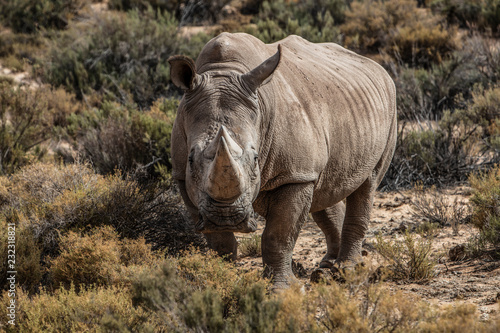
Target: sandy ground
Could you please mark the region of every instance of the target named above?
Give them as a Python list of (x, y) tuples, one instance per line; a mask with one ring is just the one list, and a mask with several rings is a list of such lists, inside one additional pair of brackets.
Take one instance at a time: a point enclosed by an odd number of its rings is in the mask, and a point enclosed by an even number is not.
[[(423, 299), (440, 305), (453, 303), (457, 301), (476, 304), (480, 318), (485, 320), (499, 316), (499, 307), (497, 303), (500, 299), (500, 261), (487, 258), (452, 261), (448, 255), (449, 249), (460, 244), (465, 244), (470, 236), (477, 232), (471, 225), (461, 224), (456, 235), (450, 226), (438, 229), (433, 242), (433, 254), (439, 259), (436, 268), (437, 276), (427, 283), (409, 283), (385, 282), (391, 290), (401, 290), (405, 293), (416, 294)], [(389, 192), (376, 194), (371, 219), (364, 246), (366, 256), (364, 260), (380, 265), (384, 265), (384, 260), (371, 245), (376, 242), (375, 236), (381, 234), (384, 240), (399, 240), (402, 236), (402, 225), (411, 230), (425, 221), (417, 216), (411, 206), (412, 191), (405, 192)], [(308, 276), (300, 278), (304, 283), (309, 283), (309, 276), (318, 266), (321, 259), (326, 252), (326, 245), (322, 232), (312, 219), (309, 219), (303, 228), (296, 245), (293, 257), (294, 261), (303, 266)], [(468, 189), (461, 187), (447, 190), (443, 194), (451, 200), (457, 199), (464, 202), (468, 201)], [(260, 257), (239, 258), (237, 264), (246, 267), (262, 267), (262, 261)], [(257, 233), (262, 233), (265, 224), (260, 221)], [(242, 233), (239, 237), (249, 237)]]

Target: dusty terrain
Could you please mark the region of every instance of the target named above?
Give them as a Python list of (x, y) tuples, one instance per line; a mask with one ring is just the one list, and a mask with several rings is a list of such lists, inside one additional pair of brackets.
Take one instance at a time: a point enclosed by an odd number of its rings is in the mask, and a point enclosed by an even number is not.
[[(477, 232), (472, 225), (460, 224), (458, 235), (453, 232), (451, 226), (437, 229), (437, 233), (434, 237), (433, 246), (434, 255), (439, 259), (436, 268), (437, 276), (427, 283), (407, 283), (385, 282), (390, 290), (401, 290), (405, 293), (417, 294), (423, 299), (439, 305), (457, 302), (456, 301), (476, 304), (481, 319), (496, 318), (499, 314), (499, 307), (497, 303), (500, 299), (500, 261), (487, 258), (456, 261), (449, 260), (448, 250), (457, 245), (466, 243), (469, 237)], [(385, 240), (399, 240), (402, 236), (402, 231), (406, 228), (411, 230), (425, 221), (414, 213), (411, 203), (412, 191), (404, 192), (393, 192), (377, 193), (375, 197), (371, 220), (364, 246), (367, 255), (364, 260), (380, 265), (384, 265), (384, 260), (375, 250), (372, 245), (376, 240), (376, 235), (380, 233)], [(320, 260), (326, 252), (326, 244), (322, 233), (313, 220), (309, 219), (302, 230), (296, 245), (293, 257), (294, 261), (303, 266), (307, 275), (300, 278), (305, 284), (309, 283), (309, 277), (314, 269), (318, 267)], [(444, 194), (451, 200), (468, 201), (468, 188), (458, 187), (447, 190)], [(237, 265), (248, 267), (262, 267), (262, 261), (260, 257), (239, 258)], [(262, 233), (265, 224), (261, 221), (257, 233)], [(249, 237), (242, 233), (239, 237)]]

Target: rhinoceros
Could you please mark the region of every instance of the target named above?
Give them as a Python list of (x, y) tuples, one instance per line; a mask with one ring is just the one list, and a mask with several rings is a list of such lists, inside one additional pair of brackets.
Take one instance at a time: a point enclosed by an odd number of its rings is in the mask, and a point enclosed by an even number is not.
[(255, 212), (265, 218), (265, 226), (262, 237), (262, 257), (265, 275), (270, 276), (278, 288), (288, 286), (294, 279), (292, 271), (292, 252), (302, 226), (310, 214), (326, 236), (327, 250), (319, 265), (323, 269), (358, 261), (369, 218), (374, 193), (390, 164), (396, 144), (397, 120), (394, 82), (383, 68), (373, 61), (333, 43), (313, 44), (298, 36), (290, 36), (276, 43), (265, 44), (253, 36), (242, 33), (223, 33), (206, 43), (195, 63), (191, 58), (179, 55), (169, 58), (172, 82), (184, 92), (173, 127), (171, 143), (173, 174), (197, 231), (204, 234), (210, 247), (218, 252), (236, 258), (237, 242), (233, 232), (252, 232), (256, 230)]

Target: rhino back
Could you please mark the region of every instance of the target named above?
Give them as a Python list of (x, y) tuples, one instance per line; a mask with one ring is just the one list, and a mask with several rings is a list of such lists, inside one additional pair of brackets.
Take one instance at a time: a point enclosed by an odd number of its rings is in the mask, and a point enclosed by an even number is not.
[(315, 182), (315, 196), (321, 202), (339, 201), (355, 190), (368, 178), (386, 150), (390, 135), (394, 136), (396, 111), (394, 83), (385, 70), (373, 61), (332, 43), (313, 44), (297, 36), (290, 36), (273, 44), (265, 44), (256, 38), (246, 34), (232, 34), (224, 33), (208, 42), (196, 62), (199, 73), (214, 70), (231, 70), (244, 73), (254, 68), (276, 52), (278, 44), (282, 45), (281, 61), (270, 82), (258, 89), (263, 108), (262, 112), (267, 114), (268, 123), (262, 127), (263, 139), (260, 150), (262, 155), (261, 182), (263, 191), (271, 190), (287, 183)]
[[(312, 44), (297, 36), (291, 36), (280, 42), (283, 47), (282, 61), (271, 83), (262, 89), (272, 89), (276, 101), (274, 107), (275, 116), (272, 128), (275, 132), (267, 169), (263, 170), (263, 189), (271, 189), (280, 185), (284, 181), (288, 182), (313, 180), (316, 184), (315, 196), (328, 202), (341, 200), (357, 188), (368, 178), (386, 150), (389, 142), (389, 137), (394, 135), (396, 111), (394, 83), (385, 70), (374, 62), (332, 43)], [(276, 49), (278, 43), (269, 45), (272, 49)]]

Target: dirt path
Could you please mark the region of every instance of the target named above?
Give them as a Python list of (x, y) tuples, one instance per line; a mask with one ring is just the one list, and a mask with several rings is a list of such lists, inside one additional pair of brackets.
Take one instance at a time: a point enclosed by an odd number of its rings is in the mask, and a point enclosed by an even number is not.
[[(457, 301), (476, 304), (480, 318), (484, 320), (497, 317), (499, 308), (497, 303), (500, 299), (500, 261), (481, 259), (457, 261), (451, 261), (448, 257), (448, 250), (457, 245), (466, 243), (468, 238), (476, 232), (472, 226), (466, 225), (460, 225), (458, 235), (454, 234), (451, 227), (445, 227), (438, 230), (433, 242), (433, 253), (440, 258), (436, 268), (438, 275), (429, 282), (423, 284), (386, 282), (389, 289), (394, 290), (401, 290), (406, 293), (417, 294), (423, 299), (440, 305), (453, 303)], [(414, 216), (410, 201), (412, 192), (400, 192), (378, 193), (375, 197), (371, 220), (364, 247), (367, 251), (366, 261), (383, 264), (383, 259), (370, 245), (376, 242), (376, 235), (381, 234), (384, 240), (396, 240), (402, 237), (402, 228), (410, 228), (418, 225), (424, 221)], [(294, 251), (293, 259), (304, 267), (308, 277), (302, 278), (304, 283), (308, 283), (310, 274), (318, 265), (320, 260), (326, 252), (326, 245), (322, 232), (310, 218), (306, 223), (301, 232)], [(451, 200), (457, 199), (467, 201), (467, 191), (462, 188), (456, 188), (444, 192)], [(260, 257), (239, 258), (238, 265), (253, 267), (262, 267), (262, 261)], [(264, 225), (261, 221), (257, 233), (262, 233)]]

